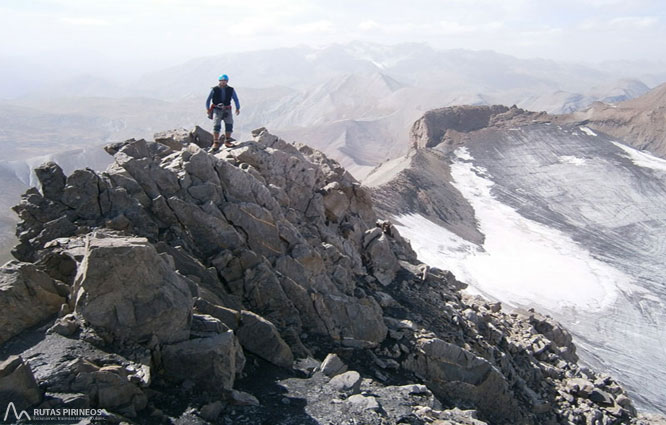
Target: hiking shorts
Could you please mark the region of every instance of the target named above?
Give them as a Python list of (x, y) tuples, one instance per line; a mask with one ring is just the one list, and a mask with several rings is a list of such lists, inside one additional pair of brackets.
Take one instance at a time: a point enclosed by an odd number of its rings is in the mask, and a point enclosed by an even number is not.
[[(225, 128), (225, 132), (231, 133), (233, 130), (233, 118), (232, 109), (226, 109), (214, 108), (213, 125), (214, 132), (220, 132), (221, 128), (221, 123), (224, 122)], [(226, 115), (224, 119), (222, 115)]]

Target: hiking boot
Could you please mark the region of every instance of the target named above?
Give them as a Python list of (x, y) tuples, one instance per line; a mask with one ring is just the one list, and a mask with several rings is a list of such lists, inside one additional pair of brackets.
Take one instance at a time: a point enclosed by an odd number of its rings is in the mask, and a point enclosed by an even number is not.
[(224, 144), (225, 147), (233, 147), (235, 146), (231, 141), (236, 139), (228, 138), (230, 139), (225, 139)]

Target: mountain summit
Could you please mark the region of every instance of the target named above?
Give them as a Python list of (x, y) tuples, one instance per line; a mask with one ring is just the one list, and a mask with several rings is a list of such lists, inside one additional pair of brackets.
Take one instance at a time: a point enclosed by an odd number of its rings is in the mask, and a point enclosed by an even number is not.
[(289, 144), (263, 129), (255, 130), (254, 139), (213, 155), (204, 151), (212, 137), (203, 131), (162, 133), (152, 142), (136, 139), (106, 147), (115, 160), (105, 173), (77, 169), (67, 177), (54, 162), (36, 169), (42, 190), (29, 189), (15, 209), (21, 218), (16, 258), (0, 270), (3, 356), (0, 377), (3, 398), (39, 418), (58, 408), (94, 409), (99, 421), (110, 423), (256, 423), (289, 424), (349, 423), (380, 424), (448, 422), (458, 424), (641, 423), (625, 391), (610, 377), (579, 367), (570, 334), (552, 319), (532, 311), (504, 313), (501, 305), (459, 292), (465, 285), (448, 272), (420, 263), (409, 245), (389, 221), (378, 220), (368, 193), (338, 163), (307, 146)]

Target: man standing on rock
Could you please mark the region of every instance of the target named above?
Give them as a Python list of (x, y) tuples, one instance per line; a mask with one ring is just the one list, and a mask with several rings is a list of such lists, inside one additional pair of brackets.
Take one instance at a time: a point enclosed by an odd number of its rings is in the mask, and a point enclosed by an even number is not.
[(240, 112), (240, 104), (234, 88), (228, 85), (229, 77), (225, 74), (221, 74), (218, 79), (219, 82), (217, 86), (213, 87), (206, 101), (206, 107), (209, 118), (214, 119), (214, 141), (212, 147), (213, 152), (218, 150), (220, 146), (220, 138), (221, 122), (224, 121), (225, 131), (224, 145), (227, 147), (233, 147), (231, 134), (233, 131), (233, 119), (231, 101), (234, 100), (237, 116)]

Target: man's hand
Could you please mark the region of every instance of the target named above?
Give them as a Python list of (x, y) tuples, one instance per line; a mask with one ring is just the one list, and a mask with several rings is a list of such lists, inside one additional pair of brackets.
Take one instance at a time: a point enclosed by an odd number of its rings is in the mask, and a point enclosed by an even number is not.
[(238, 110), (237, 108), (235, 112), (237, 116), (238, 116), (240, 112), (239, 108)]

